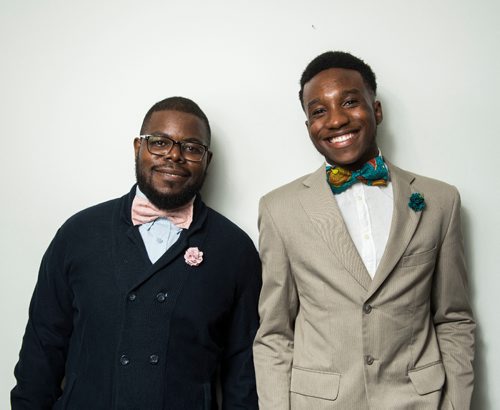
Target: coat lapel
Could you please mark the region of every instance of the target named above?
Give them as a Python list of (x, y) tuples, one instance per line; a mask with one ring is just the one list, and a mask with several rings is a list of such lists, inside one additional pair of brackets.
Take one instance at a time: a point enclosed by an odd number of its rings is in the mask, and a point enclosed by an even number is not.
[[(139, 286), (148, 280), (158, 272), (162, 270), (167, 266), (172, 263), (178, 258), (182, 257), (186, 250), (190, 247), (197, 247), (201, 249), (207, 232), (202, 230), (208, 215), (208, 208), (202, 203), (199, 193), (195, 199), (193, 215), (193, 221), (189, 229), (184, 229), (179, 238), (155, 263), (150, 266), (150, 268), (143, 277), (137, 279), (131, 287), (131, 289)], [(188, 275), (182, 275), (183, 281)]]
[(388, 241), (383, 255), (370, 288), (369, 297), (380, 287), (399, 261), (407, 247), (418, 225), (421, 216), (421, 212), (415, 212), (408, 206), (409, 198), (414, 191), (413, 182), (415, 177), (386, 161), (389, 168), (393, 189), (394, 205), (393, 214)]
[(130, 193), (122, 198), (114, 212), (113, 221), (113, 236), (112, 253), (114, 261), (116, 284), (124, 292), (129, 292), (139, 286), (168, 265), (174, 262), (188, 248), (192, 246), (202, 247), (206, 233), (202, 230), (208, 215), (208, 210), (198, 194), (194, 204), (194, 212), (192, 224), (188, 230), (183, 230), (179, 238), (156, 263), (151, 264), (143, 241), (137, 226), (133, 226), (130, 218), (132, 201), (135, 195), (135, 184)]
[(342, 215), (335, 199), (326, 181), (325, 171), (325, 167), (323, 164), (317, 171), (307, 177), (303, 182), (306, 188), (299, 195), (299, 199), (314, 228), (325, 242), (333, 254), (358, 283), (366, 290), (368, 290), (372, 281), (360, 257), (344, 223)]

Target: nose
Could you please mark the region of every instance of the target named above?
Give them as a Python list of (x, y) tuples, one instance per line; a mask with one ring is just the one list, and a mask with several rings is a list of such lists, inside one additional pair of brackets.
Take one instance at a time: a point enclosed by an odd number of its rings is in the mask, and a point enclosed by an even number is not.
[(164, 157), (171, 160), (175, 162), (184, 162), (185, 160), (182, 154), (180, 142), (174, 142), (174, 143), (170, 150)]
[(349, 121), (349, 116), (341, 109), (337, 108), (335, 109), (331, 109), (328, 113), (327, 124), (326, 124), (328, 128), (337, 129), (342, 127), (346, 125)]

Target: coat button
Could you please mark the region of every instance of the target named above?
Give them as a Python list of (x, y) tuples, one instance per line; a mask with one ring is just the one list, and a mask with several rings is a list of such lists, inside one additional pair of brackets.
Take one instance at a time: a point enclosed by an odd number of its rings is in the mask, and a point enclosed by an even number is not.
[(131, 301), (134, 301), (136, 299), (136, 295), (135, 293), (131, 293), (128, 295), (128, 299)]
[(157, 301), (161, 303), (162, 303), (166, 300), (167, 296), (167, 293), (161, 292), (156, 295), (156, 297)]
[(372, 306), (369, 304), (365, 304), (363, 307), (363, 309), (364, 313), (369, 314), (370, 314), (372, 310)]
[(366, 364), (368, 365), (372, 365), (374, 362), (374, 358), (372, 357), (373, 356), (367, 355), (365, 359), (366, 360)]
[(121, 365), (125, 366), (129, 364), (130, 362), (129, 358), (125, 355), (123, 355), (120, 357), (120, 361)]
[(155, 354), (151, 354), (153, 355), (150, 355), (149, 360), (150, 364), (154, 365), (158, 364), (159, 360), (159, 356)]

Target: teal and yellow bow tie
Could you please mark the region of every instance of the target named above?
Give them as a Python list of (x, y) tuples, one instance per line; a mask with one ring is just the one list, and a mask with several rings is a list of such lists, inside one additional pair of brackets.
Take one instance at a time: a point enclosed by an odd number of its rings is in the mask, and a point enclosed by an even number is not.
[(334, 166), (328, 165), (326, 168), (327, 180), (333, 193), (338, 194), (346, 190), (356, 182), (361, 182), (371, 186), (386, 186), (388, 181), (389, 176), (387, 167), (382, 157), (380, 155), (365, 163), (359, 170), (353, 171), (348, 170), (335, 165)]

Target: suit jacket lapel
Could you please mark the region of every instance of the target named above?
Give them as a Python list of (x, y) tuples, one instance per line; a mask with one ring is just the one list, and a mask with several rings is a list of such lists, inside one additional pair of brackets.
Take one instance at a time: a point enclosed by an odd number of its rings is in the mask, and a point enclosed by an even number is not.
[(413, 175), (397, 167), (386, 161), (389, 167), (393, 190), (394, 203), (393, 214), (388, 241), (383, 255), (370, 288), (369, 297), (381, 286), (400, 259), (407, 247), (418, 225), (421, 216), (421, 212), (416, 212), (408, 206), (409, 198), (414, 191), (413, 182), (415, 178)]
[(361, 258), (358, 253), (343, 220), (342, 215), (335, 199), (326, 181), (325, 168), (323, 164), (318, 170), (306, 178), (303, 182), (306, 188), (299, 194), (299, 199), (314, 228), (326, 243), (333, 254), (358, 283), (366, 290), (368, 290), (372, 281)]

